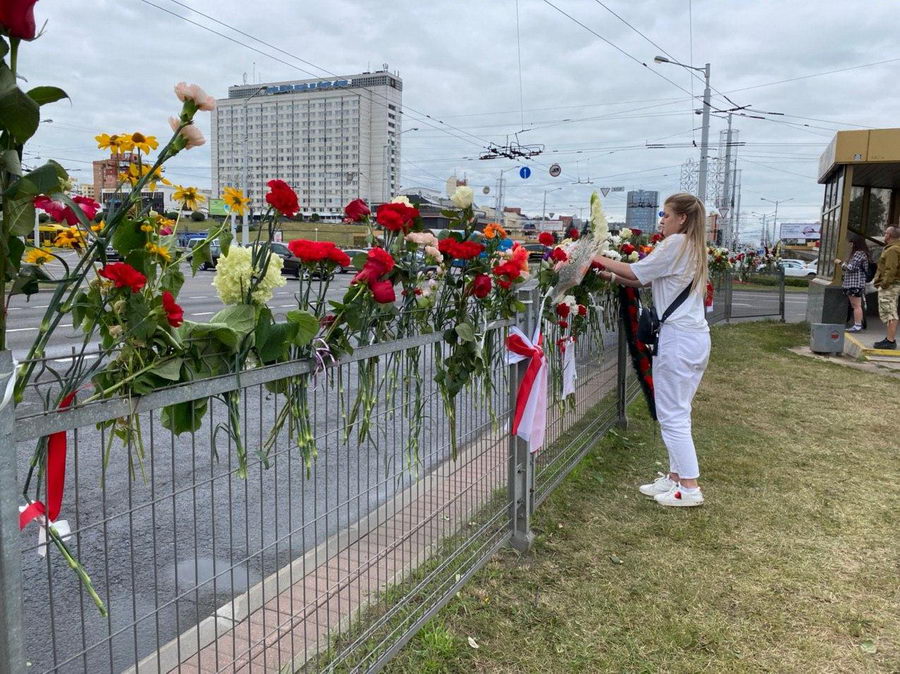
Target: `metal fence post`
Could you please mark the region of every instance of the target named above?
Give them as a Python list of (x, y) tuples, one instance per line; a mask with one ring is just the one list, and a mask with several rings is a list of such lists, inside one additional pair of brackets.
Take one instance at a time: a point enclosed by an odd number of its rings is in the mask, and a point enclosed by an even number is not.
[[(533, 510), (534, 464), (529, 444), (520, 438), (510, 433), (509, 438), (508, 489), (508, 497), (510, 505), (510, 545), (519, 552), (527, 552), (532, 547), (534, 535), (531, 529), (531, 518)], [(516, 296), (527, 308), (516, 316), (517, 326), (530, 337), (539, 319), (539, 300), (536, 288), (520, 289)], [(510, 427), (515, 408), (518, 389), (528, 367), (528, 361), (524, 360), (510, 366), (509, 379), (510, 413)]]
[(734, 272), (727, 272), (724, 277), (725, 279), (725, 319), (726, 323), (730, 324), (732, 316), (733, 288)]
[(623, 429), (627, 429), (628, 424), (627, 411), (627, 395), (626, 391), (628, 350), (627, 347), (627, 337), (625, 333), (624, 322), (620, 319), (618, 323), (617, 352), (617, 377), (616, 381), (617, 397), (617, 425)]
[(786, 290), (785, 285), (785, 273), (783, 267), (779, 267), (779, 306), (780, 322), (785, 323), (785, 309), (786, 301), (785, 294)]
[[(0, 410), (0, 671), (17, 673), (24, 671), (22, 576), (21, 567), (20, 534), (18, 527), (17, 496), (19, 492), (16, 476), (16, 445), (14, 437), (15, 409), (11, 398)], [(0, 402), (14, 373), (11, 351), (0, 351)]]

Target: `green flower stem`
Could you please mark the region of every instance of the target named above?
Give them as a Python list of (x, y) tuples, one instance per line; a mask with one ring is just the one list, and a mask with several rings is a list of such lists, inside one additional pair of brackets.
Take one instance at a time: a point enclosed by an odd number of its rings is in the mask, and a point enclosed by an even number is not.
[(85, 568), (72, 554), (63, 540), (59, 535), (55, 528), (52, 524), (46, 527), (49, 539), (54, 545), (66, 561), (68, 565), (76, 574), (79, 578), (84, 588), (95, 604), (101, 616), (106, 617), (108, 613), (104, 602), (95, 589), (91, 579)]

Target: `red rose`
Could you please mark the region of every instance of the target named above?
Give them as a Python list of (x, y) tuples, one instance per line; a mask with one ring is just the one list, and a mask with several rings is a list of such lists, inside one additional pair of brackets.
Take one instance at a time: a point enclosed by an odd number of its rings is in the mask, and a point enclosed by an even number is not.
[(497, 276), (505, 276), (510, 281), (517, 279), (521, 276), (522, 270), (520, 266), (511, 261), (506, 262), (492, 268), (492, 273)]
[(626, 243), (621, 246), (620, 252), (624, 255), (629, 255), (637, 250), (631, 243)]
[(579, 304), (577, 308), (578, 308), (578, 315), (581, 316), (586, 316), (587, 314), (587, 308), (585, 305)]
[(470, 287), (470, 292), (477, 298), (482, 299), (488, 295), (491, 289), (492, 282), (489, 276), (485, 274), (478, 274), (473, 280)]
[(364, 265), (362, 270), (355, 275), (351, 283), (363, 282), (372, 284), (371, 283), (378, 280), (383, 276), (393, 270), (395, 262), (391, 255), (381, 248), (375, 247), (369, 251), (366, 263)]
[(98, 275), (112, 281), (117, 288), (123, 288), (127, 287), (131, 288), (132, 293), (135, 293), (145, 286), (147, 280), (144, 275), (127, 263), (116, 262), (108, 264), (103, 267), (98, 271)]
[(635, 228), (631, 228), (632, 236), (637, 237), (641, 236), (643, 230)]
[(414, 223), (414, 219), (419, 216), (419, 211), (402, 203), (387, 203), (378, 207), (376, 218), (377, 222), (390, 231), (399, 231), (408, 232), (412, 227)]
[(538, 238), (539, 242), (545, 246), (552, 246), (555, 242), (555, 238), (553, 234), (549, 232), (541, 232)]
[(568, 324), (566, 321), (560, 320), (558, 323), (559, 327), (563, 329), (567, 329), (568, 328)]
[(555, 308), (556, 312), (560, 317), (564, 319), (568, 317), (570, 313), (570, 308), (568, 304), (563, 303), (559, 303)]
[(507, 280), (499, 279), (496, 282), (497, 285), (506, 290), (510, 289), (511, 285), (512, 287), (512, 282)]
[(34, 40), (36, 33), (36, 26), (33, 11), (33, 6), (37, 0), (3, 0), (0, 4), (0, 26), (9, 37), (27, 40)]
[(346, 204), (344, 211), (347, 221), (354, 222), (359, 222), (371, 213), (370, 209), (364, 200), (358, 198)]
[(451, 237), (439, 240), (438, 248), (441, 253), (448, 255), (452, 258), (461, 259), (471, 259), (476, 257), (482, 253), (485, 249), (484, 245), (478, 243), (473, 241), (466, 241), (460, 242)]
[(568, 256), (564, 250), (559, 247), (553, 249), (550, 257), (555, 261), (559, 262), (563, 262), (568, 260)]
[(336, 315), (332, 314), (327, 314), (320, 319), (320, 326), (324, 328), (330, 327), (336, 320)]
[(571, 226), (566, 233), (567, 237), (573, 240), (577, 240), (580, 235), (579, 230)]
[(375, 301), (383, 304), (388, 303), (393, 303), (396, 299), (393, 285), (390, 280), (377, 280), (369, 283), (369, 287), (373, 295)]
[(174, 297), (171, 292), (165, 290), (162, 294), (162, 305), (165, 312), (167, 320), (170, 326), (177, 327), (181, 325), (183, 321), (184, 312), (181, 306), (176, 303)]
[(285, 217), (293, 217), (300, 210), (297, 195), (286, 182), (282, 180), (274, 179), (266, 183), (271, 190), (266, 196), (266, 201)]

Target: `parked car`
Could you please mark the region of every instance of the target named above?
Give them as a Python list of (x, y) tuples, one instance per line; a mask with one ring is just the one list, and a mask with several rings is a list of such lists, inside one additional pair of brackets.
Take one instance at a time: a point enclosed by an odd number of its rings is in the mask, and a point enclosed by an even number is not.
[(106, 259), (109, 261), (118, 261), (123, 259), (120, 253), (111, 245), (106, 247)]
[[(345, 249), (343, 252), (347, 254), (351, 258), (351, 262), (358, 255), (368, 255), (368, 249), (361, 249), (353, 248), (351, 249)], [(357, 267), (351, 263), (351, 266), (345, 270), (346, 269), (341, 268), (341, 274), (345, 271), (360, 271), (362, 267)]]
[(547, 247), (539, 243), (525, 243), (524, 248), (529, 252), (528, 258), (529, 262), (538, 262), (542, 260), (547, 250)]
[(300, 278), (301, 266), (301, 260), (295, 256), (285, 244), (278, 242), (271, 242), (270, 247), (271, 252), (277, 255), (283, 259), (282, 273), (296, 278)]
[(780, 265), (784, 271), (785, 277), (804, 278), (815, 276), (815, 271), (809, 271), (808, 263), (797, 259), (781, 259)]

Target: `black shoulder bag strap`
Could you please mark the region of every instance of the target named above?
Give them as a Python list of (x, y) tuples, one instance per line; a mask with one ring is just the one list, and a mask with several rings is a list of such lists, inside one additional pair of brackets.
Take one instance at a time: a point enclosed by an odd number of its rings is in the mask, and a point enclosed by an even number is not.
[(659, 317), (660, 328), (665, 321), (687, 298), (692, 288), (693, 282), (692, 282), (681, 291), (681, 292), (665, 311), (661, 317)]

